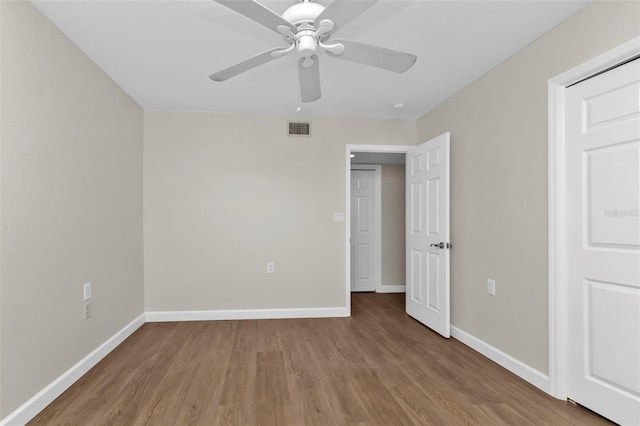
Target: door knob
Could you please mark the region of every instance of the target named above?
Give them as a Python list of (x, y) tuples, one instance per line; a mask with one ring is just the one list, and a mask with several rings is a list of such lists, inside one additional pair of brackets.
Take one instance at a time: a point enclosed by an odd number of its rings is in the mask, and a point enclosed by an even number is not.
[(429, 246), (436, 247), (442, 249), (444, 249), (445, 245), (445, 243), (443, 242), (441, 242), (436, 244), (432, 244)]

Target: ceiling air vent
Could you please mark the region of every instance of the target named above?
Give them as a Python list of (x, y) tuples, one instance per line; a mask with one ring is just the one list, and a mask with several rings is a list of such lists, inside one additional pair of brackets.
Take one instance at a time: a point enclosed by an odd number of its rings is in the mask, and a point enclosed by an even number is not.
[(310, 123), (306, 122), (288, 122), (288, 136), (310, 136)]

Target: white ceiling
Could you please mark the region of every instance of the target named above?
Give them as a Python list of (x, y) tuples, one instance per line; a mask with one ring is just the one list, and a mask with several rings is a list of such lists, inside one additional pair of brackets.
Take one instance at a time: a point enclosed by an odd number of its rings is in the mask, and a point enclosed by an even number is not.
[[(145, 109), (232, 112), (244, 112), (273, 115), (292, 115), (301, 104), (301, 115), (416, 119), (584, 7), (589, 1), (470, 1), (382, 0), (336, 33), (338, 37), (417, 54), (417, 65), (402, 75), (330, 57), (322, 52), (320, 67), (323, 97), (314, 103), (300, 104), (297, 70), (294, 53), (221, 83), (210, 81), (209, 75), (249, 57), (285, 43), (280, 35), (210, 0), (181, 1), (46, 1), (38, 0), (33, 3), (104, 71)], [(262, 0), (263, 4), (280, 14), (296, 0)], [(405, 102), (405, 109), (395, 110), (391, 104), (398, 101)], [(331, 0), (321, 0), (322, 5), (328, 5)]]

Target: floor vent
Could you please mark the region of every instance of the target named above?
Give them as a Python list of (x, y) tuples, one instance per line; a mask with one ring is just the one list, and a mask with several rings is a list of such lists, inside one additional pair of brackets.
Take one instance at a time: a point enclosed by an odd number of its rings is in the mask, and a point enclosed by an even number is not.
[(310, 127), (311, 127), (309, 122), (288, 122), (288, 136), (310, 136)]

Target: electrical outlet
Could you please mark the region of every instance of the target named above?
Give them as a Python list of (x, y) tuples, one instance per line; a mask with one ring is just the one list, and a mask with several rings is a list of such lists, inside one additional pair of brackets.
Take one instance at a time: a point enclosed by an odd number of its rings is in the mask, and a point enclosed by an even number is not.
[(495, 280), (489, 279), (487, 281), (487, 293), (493, 296), (495, 296), (496, 288), (496, 284)]
[(272, 274), (275, 273), (275, 262), (269, 261), (271, 262), (267, 262), (267, 273), (268, 273)]
[(91, 305), (90, 300), (88, 300), (84, 302), (84, 319), (86, 320), (90, 318), (91, 316)]

